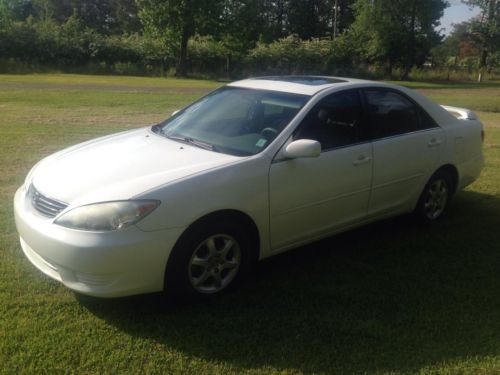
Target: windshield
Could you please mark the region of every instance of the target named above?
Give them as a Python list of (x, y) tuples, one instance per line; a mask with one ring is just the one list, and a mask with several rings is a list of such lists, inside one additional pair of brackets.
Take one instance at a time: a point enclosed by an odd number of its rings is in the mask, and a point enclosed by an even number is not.
[(219, 152), (242, 156), (253, 155), (265, 149), (287, 125), (308, 100), (309, 96), (278, 92), (230, 87), (224, 87), (206, 96), (155, 127), (154, 131), (171, 139)]

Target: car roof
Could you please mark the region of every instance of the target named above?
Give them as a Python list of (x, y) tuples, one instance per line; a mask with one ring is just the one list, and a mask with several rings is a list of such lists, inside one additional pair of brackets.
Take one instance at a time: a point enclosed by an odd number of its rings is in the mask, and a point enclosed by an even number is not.
[(309, 76), (291, 75), (289, 76), (271, 76), (251, 78), (230, 83), (228, 86), (245, 88), (269, 90), (300, 94), (311, 96), (325, 89), (332, 87), (350, 86), (350, 85), (363, 83), (368, 84), (375, 84), (379, 85), (381, 83), (371, 81), (351, 78), (339, 77), (317, 76)]
[(395, 89), (405, 94), (410, 97), (418, 103), (440, 124), (445, 124), (454, 118), (444, 109), (440, 106), (416, 91), (408, 88), (388, 83), (341, 77), (315, 76), (293, 76), (272, 76), (251, 78), (230, 83), (227, 86), (285, 92), (312, 96), (328, 88), (345, 88), (378, 87)]

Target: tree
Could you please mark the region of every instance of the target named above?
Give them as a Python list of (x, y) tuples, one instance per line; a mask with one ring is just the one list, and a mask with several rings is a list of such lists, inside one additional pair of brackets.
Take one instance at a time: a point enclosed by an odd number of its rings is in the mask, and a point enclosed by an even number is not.
[(24, 21), (28, 16), (32, 14), (33, 9), (32, 8), (33, 6), (31, 0), (0, 0), (0, 28), (4, 27), (12, 22), (19, 21)]
[(440, 43), (441, 37), (435, 30), (447, 4), (445, 0), (358, 0), (355, 5), (356, 20), (354, 22), (351, 33), (351, 38), (368, 61), (385, 64), (389, 75), (394, 67), (401, 67), (401, 79), (407, 79), (412, 66), (419, 66), (423, 64), (428, 56), (432, 47)]
[(223, 40), (230, 48), (240, 52), (244, 52), (250, 48), (254, 47), (256, 43), (263, 34), (269, 35), (268, 25), (265, 18), (266, 10), (265, 0), (225, 0), (222, 9), (222, 13), (215, 37)]
[(270, 42), (294, 34), (303, 39), (319, 38), (337, 35), (348, 29), (353, 20), (353, 5), (356, 0), (263, 0), (264, 9), (263, 16), (265, 22), (265, 26), (262, 30), (263, 41)]
[(470, 22), (457, 23), (459, 24), (453, 24), (453, 28), (450, 34), (437, 46), (432, 51), (432, 68), (447, 68), (448, 72), (447, 78), (449, 79), (451, 72), (460, 69), (466, 68), (469, 73), (470, 73), (474, 65), (475, 56), (478, 56), (478, 48), (474, 41), (471, 39), (470, 30)]
[(126, 33), (128, 34), (140, 31), (142, 26), (138, 16), (138, 9), (135, 0), (109, 0), (110, 8), (110, 31), (114, 34), (121, 34)]
[(288, 19), (288, 25), (287, 30), (289, 34), (296, 34), (302, 39), (308, 39), (326, 36), (330, 31), (329, 23), (331, 19), (332, 6), (326, 1), (322, 0), (295, 0), (288, 3), (287, 11)]
[(113, 34), (118, 35), (128, 33), (138, 32), (141, 26), (139, 21), (137, 8), (134, 0), (31, 0), (35, 7), (35, 12), (40, 20), (42, 13), (47, 13), (47, 9), (52, 13), (52, 17), (57, 23), (62, 24), (68, 20), (71, 16), (77, 16), (83, 23), (85, 27), (95, 30), (101, 34), (108, 35)]
[(332, 27), (332, 37), (334, 38), (345, 31), (350, 27), (354, 20), (354, 13), (353, 6), (355, 2), (354, 0), (330, 0), (330, 6), (332, 9), (332, 19), (331, 23)]
[(218, 23), (222, 8), (222, 2), (217, 0), (212, 1), (198, 0), (137, 0), (139, 11), (139, 16), (146, 30), (155, 35), (168, 40), (179, 40), (179, 57), (175, 75), (182, 76), (186, 76), (187, 51), (189, 38), (196, 33), (204, 34), (209, 30), (215, 28)]
[(463, 2), (471, 6), (475, 6), (481, 8), (481, 13), (479, 17), (472, 20), (470, 24), (471, 30), (471, 37), (476, 42), (480, 49), (478, 82), (482, 81), (484, 70), (486, 68), (488, 61), (488, 57), (491, 55), (496, 55), (500, 50), (500, 0), (464, 0)]
[(10, 8), (8, 3), (4, 0), (0, 0), (0, 30), (7, 29), (5, 28), (9, 27), (13, 19), (12, 9)]

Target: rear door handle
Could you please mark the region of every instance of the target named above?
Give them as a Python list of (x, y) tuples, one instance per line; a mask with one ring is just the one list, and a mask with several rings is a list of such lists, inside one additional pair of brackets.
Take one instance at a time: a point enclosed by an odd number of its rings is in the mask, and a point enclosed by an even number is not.
[(441, 140), (437, 139), (433, 138), (435, 139), (431, 139), (428, 143), (428, 147), (434, 147), (439, 146), (442, 142)]
[(364, 155), (359, 155), (357, 159), (352, 162), (353, 165), (356, 166), (366, 163), (371, 161), (371, 157)]

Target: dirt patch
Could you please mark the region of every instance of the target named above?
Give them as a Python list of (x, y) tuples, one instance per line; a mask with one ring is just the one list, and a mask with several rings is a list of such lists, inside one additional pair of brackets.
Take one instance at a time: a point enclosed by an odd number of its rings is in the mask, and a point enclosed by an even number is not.
[(61, 90), (71, 90), (80, 91), (84, 90), (93, 91), (107, 91), (130, 92), (140, 92), (163, 93), (206, 93), (212, 90), (211, 89), (195, 87), (159, 87), (137, 86), (118, 85), (106, 84), (64, 84), (56, 83), (58, 84), (48, 83), (0, 83), (0, 89), (38, 89)]

